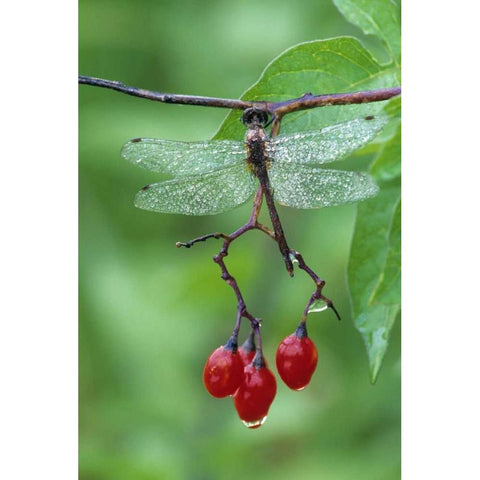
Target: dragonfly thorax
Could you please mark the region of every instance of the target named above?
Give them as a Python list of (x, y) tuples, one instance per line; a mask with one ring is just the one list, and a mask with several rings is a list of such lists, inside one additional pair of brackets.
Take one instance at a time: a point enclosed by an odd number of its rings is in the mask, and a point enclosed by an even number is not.
[(269, 158), (266, 151), (266, 144), (268, 140), (268, 136), (263, 128), (257, 125), (248, 129), (245, 137), (245, 141), (247, 149), (247, 161), (254, 174), (258, 175), (258, 168), (264, 166), (268, 168)]

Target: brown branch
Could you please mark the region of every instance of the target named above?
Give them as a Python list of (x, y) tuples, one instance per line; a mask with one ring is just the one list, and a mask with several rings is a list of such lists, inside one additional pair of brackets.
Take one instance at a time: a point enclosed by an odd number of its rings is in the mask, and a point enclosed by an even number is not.
[(243, 110), (250, 107), (255, 106), (263, 109), (265, 102), (248, 102), (239, 100), (187, 95), (162, 93), (158, 92), (126, 85), (119, 81), (114, 81), (80, 75), (78, 83), (99, 87), (111, 89), (130, 95), (155, 101), (172, 104), (194, 105), (198, 106), (215, 107), (235, 109), (239, 109)]
[(307, 93), (299, 98), (286, 101), (267, 104), (268, 111), (272, 113), (273, 117), (271, 128), (271, 136), (273, 137), (279, 134), (281, 121), (284, 115), (298, 111), (327, 106), (359, 104), (383, 101), (390, 99), (401, 94), (401, 87), (388, 88), (366, 91), (362, 91), (345, 93), (318, 95), (314, 95)]
[(261, 351), (260, 320), (252, 315), (247, 308), (236, 279), (231, 275), (226, 266), (224, 259), (228, 254), (228, 250), (231, 243), (249, 230), (258, 229), (269, 235), (274, 237), (274, 234), (269, 229), (258, 222), (258, 217), (261, 208), (263, 197), (263, 189), (259, 187), (255, 196), (251, 215), (249, 221), (230, 235), (218, 232), (204, 235), (196, 238), (187, 242), (177, 242), (175, 246), (190, 248), (196, 243), (205, 241), (211, 238), (220, 239), (224, 239), (222, 247), (219, 253), (213, 257), (213, 261), (221, 268), (221, 277), (233, 290), (237, 299), (237, 317), (234, 329), (231, 337), (233, 341), (237, 341), (239, 331), (242, 317), (248, 319), (256, 336), (257, 344), (257, 350)]
[(384, 101), (401, 94), (401, 87), (394, 87), (374, 90), (343, 93), (318, 95), (314, 95), (307, 93), (301, 97), (283, 102), (273, 102), (275, 114), (281, 116), (296, 111), (326, 106), (356, 104)]
[(276, 119), (280, 120), (283, 115), (296, 111), (326, 106), (337, 105), (357, 104), (383, 101), (399, 95), (401, 91), (401, 87), (388, 88), (365, 91), (350, 92), (346, 93), (314, 95), (307, 93), (300, 97), (286, 101), (278, 102), (256, 101), (248, 101), (210, 97), (162, 93), (125, 85), (121, 82), (80, 75), (78, 83), (99, 87), (111, 89), (130, 95), (155, 101), (172, 104), (180, 104), (245, 110), (246, 108), (255, 107), (265, 110)]

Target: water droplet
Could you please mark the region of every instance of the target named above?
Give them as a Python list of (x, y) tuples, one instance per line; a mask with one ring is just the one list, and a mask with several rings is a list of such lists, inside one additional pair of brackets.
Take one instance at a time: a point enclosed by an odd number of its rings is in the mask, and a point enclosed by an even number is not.
[(262, 418), (262, 419), (250, 422), (242, 420), (242, 423), (248, 428), (253, 429), (258, 428), (266, 421), (267, 417), (268, 416), (266, 416)]
[(314, 313), (323, 311), (329, 308), (325, 301), (321, 299), (314, 301), (310, 306), (308, 310), (308, 313)]

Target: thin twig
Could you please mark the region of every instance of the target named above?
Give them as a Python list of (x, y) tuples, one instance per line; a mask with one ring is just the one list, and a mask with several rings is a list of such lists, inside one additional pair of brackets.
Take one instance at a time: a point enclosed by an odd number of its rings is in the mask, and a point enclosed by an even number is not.
[(158, 92), (126, 85), (119, 81), (115, 81), (81, 75), (79, 77), (79, 83), (99, 87), (111, 89), (130, 95), (155, 101), (172, 104), (178, 104), (237, 109), (243, 110), (250, 107), (255, 106), (263, 108), (265, 102), (248, 102), (239, 100), (187, 95), (162, 93)]
[(237, 299), (237, 316), (235, 325), (231, 337), (236, 343), (240, 327), (242, 317), (248, 319), (257, 338), (257, 350), (261, 350), (261, 340), (259, 328), (261, 321), (255, 317), (248, 311), (239, 287), (235, 278), (231, 275), (226, 266), (224, 259), (228, 254), (228, 250), (231, 243), (249, 230), (257, 228), (272, 236), (273, 232), (269, 231), (266, 227), (258, 223), (258, 217), (261, 208), (263, 197), (263, 191), (260, 186), (255, 196), (251, 215), (249, 221), (230, 235), (223, 234), (218, 232), (201, 236), (187, 242), (177, 242), (175, 246), (189, 248), (198, 242), (205, 241), (210, 238), (223, 238), (224, 240), (221, 250), (213, 259), (216, 264), (218, 264), (221, 270), (221, 277), (233, 290)]
[(80, 75), (78, 83), (99, 87), (111, 89), (130, 95), (165, 103), (203, 106), (245, 110), (247, 108), (256, 107), (264, 110), (274, 117), (275, 124), (280, 122), (282, 116), (291, 112), (325, 106), (355, 104), (383, 101), (399, 95), (401, 91), (400, 87), (343, 93), (314, 95), (307, 93), (298, 98), (280, 102), (258, 101), (248, 101), (210, 97), (163, 93), (126, 85), (121, 82)]
[(185, 242), (177, 242), (176, 245), (177, 248), (183, 247), (187, 248), (191, 248), (195, 243), (206, 241), (207, 239), (212, 238), (218, 239), (221, 238), (228, 239), (229, 237), (228, 236), (224, 234), (219, 232), (214, 232), (216, 233), (207, 234), (196, 238), (184, 243)]
[(294, 250), (289, 251), (293, 257), (298, 261), (298, 267), (306, 272), (312, 279), (316, 285), (316, 289), (311, 296), (303, 312), (301, 321), (305, 322), (311, 306), (315, 301), (321, 299), (326, 303), (327, 307), (332, 309), (340, 322), (341, 318), (332, 301), (323, 295), (322, 292), (326, 282), (317, 275), (305, 262), (302, 255), (298, 252)]
[(314, 95), (310, 93), (306, 93), (302, 97), (282, 102), (275, 102), (275, 112), (278, 117), (295, 111), (334, 105), (342, 105), (368, 103), (388, 100), (393, 97), (401, 94), (401, 87), (395, 87), (393, 88), (388, 88), (365, 91), (318, 95)]

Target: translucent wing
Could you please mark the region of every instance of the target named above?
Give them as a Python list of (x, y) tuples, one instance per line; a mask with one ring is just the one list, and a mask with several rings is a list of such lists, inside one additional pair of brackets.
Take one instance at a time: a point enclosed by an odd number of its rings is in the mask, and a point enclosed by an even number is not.
[(274, 199), (281, 204), (295, 208), (306, 209), (332, 206), (355, 202), (374, 196), (379, 192), (378, 188), (371, 176), (363, 172), (358, 172), (324, 169), (313, 166), (289, 164), (273, 164), (268, 172), (274, 193)]
[(148, 185), (135, 196), (135, 206), (142, 209), (165, 213), (172, 213), (190, 215), (205, 215), (216, 214), (227, 211), (244, 202), (252, 195), (256, 187), (256, 182), (243, 163), (241, 164), (199, 176), (184, 177)]
[(145, 169), (178, 177), (203, 174), (239, 163), (246, 158), (246, 151), (243, 143), (234, 141), (188, 142), (174, 141), (159, 139), (138, 138), (127, 142), (122, 149), (121, 154), (126, 160)]
[(323, 164), (335, 161), (351, 153), (366, 144), (373, 139), (387, 122), (388, 117), (382, 116), (359, 118), (347, 122), (327, 127), (321, 130), (302, 132), (277, 137), (268, 143), (267, 152), (276, 162), (302, 164)]

